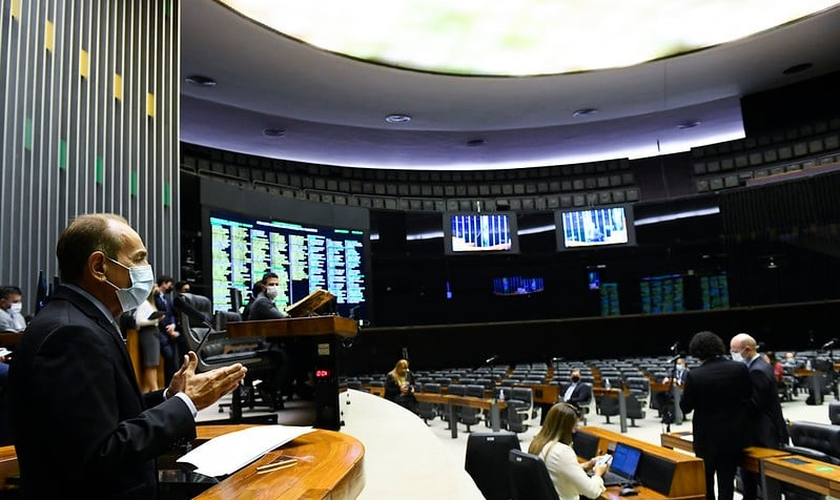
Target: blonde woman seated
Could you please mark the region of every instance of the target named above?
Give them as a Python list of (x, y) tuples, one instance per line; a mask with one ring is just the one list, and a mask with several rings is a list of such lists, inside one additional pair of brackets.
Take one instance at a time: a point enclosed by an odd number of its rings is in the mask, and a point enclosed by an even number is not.
[(385, 398), (394, 402), (408, 409), (413, 412), (417, 413), (417, 401), (414, 395), (414, 389), (411, 383), (410, 377), (409, 362), (405, 359), (400, 359), (392, 370), (386, 375), (385, 384)]
[[(580, 464), (572, 447), (573, 432), (578, 428), (579, 412), (573, 405), (566, 403), (558, 403), (551, 407), (541, 428), (530, 444), (528, 452), (543, 459), (560, 500), (578, 500), (581, 495), (590, 498), (597, 498), (606, 491), (602, 477), (609, 468), (609, 464), (596, 464), (595, 458)], [(591, 476), (587, 475), (588, 470), (595, 473)]]

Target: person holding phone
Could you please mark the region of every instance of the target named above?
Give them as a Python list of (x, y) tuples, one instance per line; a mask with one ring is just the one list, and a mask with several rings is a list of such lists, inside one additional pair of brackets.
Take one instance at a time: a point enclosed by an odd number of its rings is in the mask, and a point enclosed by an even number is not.
[[(563, 500), (578, 500), (581, 495), (590, 498), (599, 498), (606, 490), (602, 476), (609, 470), (612, 457), (608, 455), (594, 458), (583, 463), (579, 463), (575, 452), (572, 447), (573, 435), (580, 419), (580, 412), (573, 404), (563, 402), (553, 405), (549, 410), (544, 423), (529, 445), (528, 453), (539, 456), (545, 463), (559, 498)], [(592, 472), (591, 476), (586, 473)]]
[(160, 339), (158, 325), (166, 314), (157, 310), (155, 302), (155, 294), (159, 291), (155, 285), (147, 299), (140, 304), (134, 312), (134, 318), (138, 331), (140, 351), (141, 372), (140, 383), (141, 392), (146, 393), (159, 390), (158, 381), (158, 371), (160, 356)]

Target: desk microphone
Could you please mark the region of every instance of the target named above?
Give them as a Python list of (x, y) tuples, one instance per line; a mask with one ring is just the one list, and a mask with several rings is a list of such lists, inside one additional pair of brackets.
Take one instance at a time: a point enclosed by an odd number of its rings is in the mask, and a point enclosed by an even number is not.
[(490, 364), (498, 359), (500, 357), (497, 355), (492, 355), (491, 357), (485, 360), (485, 364)]
[(829, 341), (822, 346), (822, 349), (826, 350), (827, 349), (832, 348), (838, 340), (839, 339), (835, 338)]
[(684, 352), (680, 352), (678, 353), (677, 353), (666, 361), (668, 364), (676, 362), (679, 358), (685, 357), (686, 353)]
[(679, 346), (679, 341), (677, 341), (670, 347), (670, 351), (672, 352), (676, 352)]

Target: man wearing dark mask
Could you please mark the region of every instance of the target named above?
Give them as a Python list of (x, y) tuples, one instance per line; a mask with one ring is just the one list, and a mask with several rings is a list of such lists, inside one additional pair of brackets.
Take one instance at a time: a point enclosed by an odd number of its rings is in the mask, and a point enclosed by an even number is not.
[(112, 214), (92, 214), (76, 217), (59, 237), (56, 253), (62, 285), (50, 297), (43, 309), (35, 316), (17, 345), (9, 376), (10, 418), (20, 470), (21, 498), (58, 498), (70, 491), (84, 492), (87, 498), (108, 498), (157, 499), (156, 457), (196, 436), (195, 415), (238, 386), (247, 371), (240, 363), (196, 375), (197, 356), (190, 351), (167, 389), (142, 394), (115, 318), (135, 308), (148, 297), (155, 281), (143, 241), (122, 217)]
[(581, 382), (581, 373), (579, 369), (573, 369), (570, 374), (571, 383), (566, 389), (563, 396), (563, 402), (569, 403), (579, 408), (590, 401), (591, 397), (591, 389), (590, 385), (584, 382)]

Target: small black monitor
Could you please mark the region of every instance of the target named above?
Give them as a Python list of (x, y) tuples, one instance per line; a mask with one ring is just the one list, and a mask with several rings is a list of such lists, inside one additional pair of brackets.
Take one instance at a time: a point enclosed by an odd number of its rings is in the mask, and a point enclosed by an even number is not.
[(573, 442), (572, 446), (577, 456), (588, 460), (600, 454), (598, 450), (599, 440), (598, 436), (581, 431), (576, 431), (573, 436)]
[(615, 206), (593, 207), (555, 212), (555, 221), (557, 241), (557, 249), (561, 251), (565, 250), (598, 247), (632, 246), (636, 244), (632, 205), (619, 205)]

